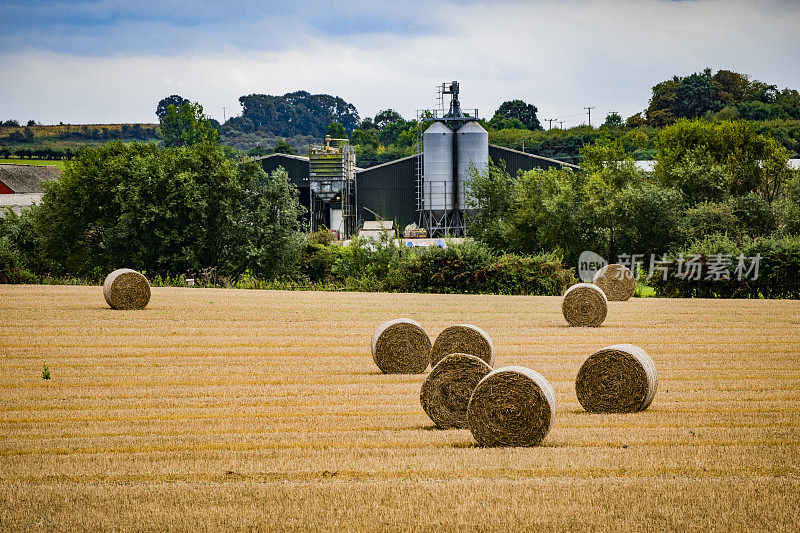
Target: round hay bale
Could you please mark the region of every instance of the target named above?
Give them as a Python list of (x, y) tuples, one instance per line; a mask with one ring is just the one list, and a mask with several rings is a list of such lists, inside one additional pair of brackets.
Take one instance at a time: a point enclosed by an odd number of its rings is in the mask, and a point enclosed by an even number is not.
[(547, 380), (535, 371), (520, 366), (510, 366), (494, 370), (480, 381), (470, 399), (468, 406), (468, 426), (477, 442), (483, 446), (534, 446), (540, 444), (553, 425), (556, 412), (556, 400), (554, 390)]
[(634, 295), (636, 287), (636, 282), (630, 269), (620, 264), (609, 264), (600, 269), (595, 275), (593, 279), (593, 283), (601, 288), (609, 301), (626, 301)]
[(484, 360), (478, 357), (461, 353), (454, 353), (447, 356), (435, 365), (424, 381), (420, 393), (420, 400), (424, 410), (438, 428), (445, 429), (467, 427), (467, 409), (470, 398), (476, 386), (492, 369)]
[(380, 370), (385, 373), (423, 373), (428, 367), (430, 360), (431, 340), (423, 328), (414, 319), (400, 318), (386, 322), (377, 328), (372, 338), (372, 358)]
[(590, 283), (578, 283), (567, 290), (564, 295), (562, 303), (562, 312), (564, 317), (571, 326), (591, 326), (595, 327), (601, 325), (607, 316), (607, 300), (603, 291), (597, 286)]
[(657, 389), (657, 374), (655, 365), (652, 359), (643, 349), (631, 344), (617, 344), (602, 349), (591, 355), (581, 366), (576, 379), (576, 394), (581, 405), (587, 412), (616, 413), (627, 413), (645, 410), (651, 404)]
[(493, 352), (493, 343), (487, 333), (477, 326), (466, 324), (459, 324), (445, 329), (437, 336), (431, 351), (431, 364), (435, 366), (446, 356), (455, 353), (461, 353), (475, 356), (480, 358), (490, 365), (492, 364)]
[(107, 276), (104, 282), (103, 290), (105, 299), (109, 306), (114, 309), (121, 310), (144, 309), (148, 303), (151, 295), (150, 284), (144, 275), (132, 269), (123, 268), (114, 271)]

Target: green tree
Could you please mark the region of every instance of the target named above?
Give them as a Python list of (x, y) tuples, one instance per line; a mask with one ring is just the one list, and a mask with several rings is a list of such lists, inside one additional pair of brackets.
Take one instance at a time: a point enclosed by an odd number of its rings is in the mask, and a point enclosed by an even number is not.
[(291, 182), (285, 169), (280, 167), (268, 175), (258, 166), (242, 169), (248, 177), (242, 211), (238, 226), (241, 231), (239, 243), (235, 251), (233, 275), (237, 276), (246, 270), (263, 279), (271, 279), (283, 276), (292, 276), (297, 272), (302, 250), (305, 244), (304, 228), (300, 221), (305, 209), (299, 204), (299, 192)]
[(683, 243), (685, 237), (683, 231), (684, 209), (683, 195), (677, 189), (664, 187), (648, 181), (642, 181), (635, 184), (629, 184), (616, 195), (615, 202), (619, 210), (616, 240), (617, 249), (625, 253), (640, 253), (648, 257), (651, 253), (660, 256), (675, 246)]
[(781, 234), (788, 235), (796, 235), (800, 236), (800, 170), (793, 170), (790, 174), (785, 187), (785, 193), (775, 206), (778, 229)]
[(210, 122), (204, 115), (202, 106), (198, 103), (186, 102), (177, 108), (173, 105), (169, 105), (164, 116), (159, 123), (165, 147), (190, 146), (201, 143), (207, 143), (216, 144), (219, 138), (219, 131), (213, 128)]
[(496, 118), (499, 120), (503, 117), (510, 119), (518, 119), (528, 130), (539, 130), (543, 129), (537, 117), (538, 108), (521, 100), (511, 100), (502, 103), (495, 113), (492, 120)]
[(288, 234), (299, 229), (297, 220), (288, 225), (286, 218), (299, 213), (296, 191), (279, 176), (270, 182), (258, 162), (235, 163), (217, 144), (201, 143), (189, 147), (163, 148), (153, 144), (124, 143), (117, 141), (100, 146), (82, 149), (60, 179), (46, 184), (46, 193), (36, 211), (34, 230), (41, 255), (50, 259), (52, 273), (98, 278), (123, 265), (153, 274), (176, 274), (214, 269), (221, 275), (235, 277), (248, 269), (263, 276), (273, 275), (277, 266), (262, 259), (265, 235), (287, 234), (271, 245), (274, 253), (280, 255), (291, 253), (278, 247), (290, 242)]
[(645, 125), (647, 122), (642, 116), (641, 112), (637, 112), (626, 119), (625, 123), (626, 127), (631, 128), (637, 128)]
[[(305, 91), (298, 91), (279, 96), (256, 94), (239, 97), (243, 116), (231, 121), (231, 126), (242, 131), (262, 130), (284, 138), (296, 135), (308, 135), (319, 138), (324, 137), (326, 129), (331, 122), (336, 121), (343, 125), (346, 131), (350, 132), (359, 125), (360, 120), (356, 107), (340, 98), (325, 94), (313, 95)], [(249, 125), (244, 121), (249, 120)]]
[(645, 113), (648, 124), (657, 127), (662, 127), (672, 123), (680, 117), (677, 113), (678, 90), (681, 84), (681, 79), (676, 76), (673, 79), (662, 82), (652, 87), (652, 95), (647, 109)]
[(498, 129), (521, 129), (519, 130), (527, 129), (523, 123), (519, 119), (512, 117), (508, 117), (500, 115), (496, 115), (489, 121), (488, 125), (493, 128)]
[(407, 121), (401, 119), (397, 121), (384, 124), (379, 133), (381, 143), (386, 146), (395, 145), (402, 147), (407, 147), (412, 146), (416, 137), (417, 120)]
[(747, 75), (742, 74), (727, 70), (719, 70), (712, 78), (712, 82), (714, 86), (716, 99), (719, 102), (723, 105), (735, 105), (745, 100), (750, 83)]
[(491, 163), (486, 171), (480, 172), (472, 171), (472, 177), (467, 183), (466, 200), (468, 209), (472, 210), (472, 214), (468, 221), (468, 235), (486, 244), (497, 251), (505, 251), (508, 247), (507, 233), (513, 198), (514, 181), (505, 169), (503, 161), (499, 166)]
[(326, 136), (337, 139), (344, 139), (348, 138), (347, 133), (343, 125), (338, 122), (334, 121), (328, 127), (326, 131)]
[(175, 94), (164, 98), (160, 100), (157, 106), (155, 113), (160, 120), (166, 116), (168, 107), (171, 105), (177, 109), (181, 107), (184, 103), (190, 103), (189, 100), (184, 98), (179, 95)]
[(381, 110), (375, 117), (373, 122), (375, 127), (380, 130), (387, 126), (387, 125), (404, 121), (403, 117), (396, 111), (392, 109), (388, 109), (384, 110)]
[(621, 193), (626, 187), (639, 185), (643, 179), (642, 173), (636, 168), (632, 158), (626, 154), (620, 142), (614, 143), (601, 143), (585, 146), (581, 151), (583, 161), (582, 166), (587, 173), (583, 193), (584, 197), (583, 210), (587, 221), (599, 232), (601, 239), (605, 244), (608, 257), (615, 257), (618, 252), (619, 231), (622, 224)]
[(707, 69), (703, 74), (693, 74), (683, 79), (676, 91), (676, 103), (675, 112), (676, 116), (681, 117), (693, 118), (701, 116), (708, 111), (716, 111), (715, 90), (710, 74), (710, 70)]
[(253, 148), (248, 151), (247, 154), (252, 157), (257, 157), (267, 155), (269, 152), (259, 144)]
[(620, 128), (624, 126), (623, 120), (620, 114), (615, 112), (610, 112), (607, 116), (602, 126)]
[(380, 138), (377, 129), (358, 129), (354, 130), (351, 136), (351, 142), (353, 145), (370, 146), (374, 148), (378, 147), (380, 143)]
[[(685, 119), (662, 129), (657, 140), (658, 154), (654, 175), (663, 185), (679, 187), (691, 200), (714, 199), (729, 195), (741, 196), (751, 192), (759, 192), (769, 204), (780, 196), (782, 185), (790, 175), (787, 167), (788, 153), (778, 142), (757, 133), (751, 124), (743, 121), (726, 121), (716, 124), (700, 120), (691, 121)], [(702, 172), (712, 173), (703, 177)]]
[(297, 150), (284, 139), (279, 139), (276, 144), (272, 151), (274, 153), (280, 153), (292, 155), (297, 155)]

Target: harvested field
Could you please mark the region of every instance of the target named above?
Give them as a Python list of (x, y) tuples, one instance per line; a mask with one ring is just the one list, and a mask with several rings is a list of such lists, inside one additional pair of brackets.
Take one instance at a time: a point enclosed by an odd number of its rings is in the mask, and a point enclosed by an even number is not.
[[(326, 293), (156, 288), (145, 311), (114, 311), (105, 304), (102, 287), (0, 286), (0, 529), (128, 530), (260, 528), (290, 530), (530, 530), (534, 528), (624, 530), (764, 529), (795, 532), (800, 526), (800, 301), (639, 299), (609, 303), (608, 319), (599, 328), (569, 328), (562, 317), (560, 297), (527, 297)], [(540, 372), (555, 388), (558, 410), (553, 428), (538, 448), (478, 448), (468, 430), (435, 430), (419, 404), (422, 375), (380, 374), (370, 355), (370, 341), (376, 326), (399, 315), (416, 319), (432, 337), (453, 323), (473, 323), (488, 331), (494, 342), (495, 366), (520, 365)], [(577, 403), (574, 380), (582, 363), (593, 351), (622, 341), (639, 345), (651, 355), (658, 369), (659, 389), (649, 410), (631, 414), (588, 414)], [(48, 365), (53, 379), (41, 380), (42, 364)]]

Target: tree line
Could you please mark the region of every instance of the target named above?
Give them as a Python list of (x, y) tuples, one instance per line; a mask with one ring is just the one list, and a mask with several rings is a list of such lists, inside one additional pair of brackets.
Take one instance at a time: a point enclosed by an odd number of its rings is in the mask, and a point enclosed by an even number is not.
[(155, 276), (213, 272), (234, 279), (246, 272), (265, 278), (279, 277), (296, 264), (303, 234), (298, 193), (282, 169), (267, 175), (258, 163), (238, 158), (236, 154), (218, 143), (218, 136), (199, 104), (185, 103), (177, 108), (171, 104), (160, 121), (164, 139), (162, 144), (114, 141), (80, 149), (59, 180), (43, 183), (46, 192), (41, 202), (16, 216), (10, 209), (0, 221), (0, 269), (7, 280), (27, 276), (68, 276), (97, 280), (123, 264)]

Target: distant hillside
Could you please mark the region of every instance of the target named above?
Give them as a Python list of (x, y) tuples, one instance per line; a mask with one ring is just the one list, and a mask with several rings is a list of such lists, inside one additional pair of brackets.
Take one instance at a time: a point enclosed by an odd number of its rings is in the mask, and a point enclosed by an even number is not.
[(18, 126), (0, 126), (0, 157), (14, 157), (55, 160), (71, 158), (75, 151), (83, 146), (97, 144), (112, 140), (135, 141), (150, 141), (159, 140), (158, 124), (146, 123), (125, 123), (123, 124), (52, 125)]

